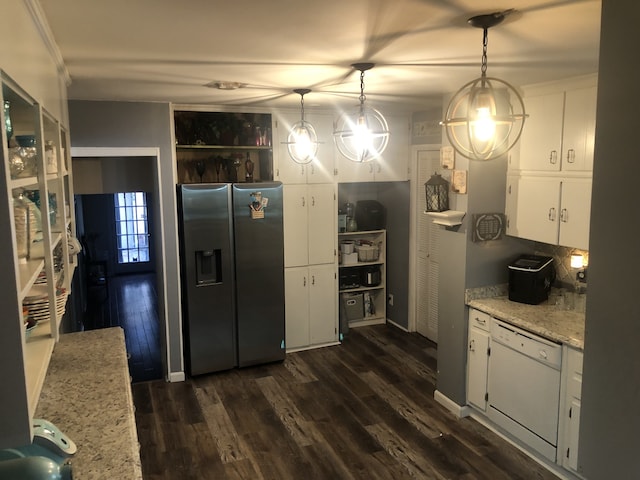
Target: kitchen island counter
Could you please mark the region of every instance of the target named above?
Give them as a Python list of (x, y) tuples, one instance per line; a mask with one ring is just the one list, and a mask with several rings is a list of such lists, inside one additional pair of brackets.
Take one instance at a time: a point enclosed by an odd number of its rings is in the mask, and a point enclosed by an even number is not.
[(475, 308), (488, 314), (495, 318), (502, 320), (552, 341), (570, 346), (582, 350), (584, 346), (584, 332), (585, 314), (580, 312), (561, 309), (557, 306), (544, 303), (537, 305), (531, 305), (510, 301), (506, 295), (500, 295), (491, 297), (475, 298), (471, 295), (467, 297), (466, 302), (468, 306)]
[(113, 478), (118, 479), (142, 479), (139, 449), (123, 330), (118, 327), (61, 335), (53, 353), (36, 412), (36, 417), (51, 421), (75, 442), (78, 448), (77, 452), (71, 459), (74, 478), (81, 480)]

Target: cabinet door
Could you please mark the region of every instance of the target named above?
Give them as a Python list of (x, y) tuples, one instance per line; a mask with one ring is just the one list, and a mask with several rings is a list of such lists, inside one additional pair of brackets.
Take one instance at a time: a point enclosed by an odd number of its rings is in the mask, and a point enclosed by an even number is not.
[(573, 171), (591, 171), (593, 166), (597, 89), (595, 87), (567, 91), (565, 99), (564, 129), (563, 134), (563, 153), (562, 170)]
[(590, 209), (591, 199), (591, 179), (564, 179), (562, 182), (562, 191), (560, 217), (560, 228), (558, 245), (588, 250), (589, 246)]
[(289, 155), (286, 143), (288, 139), (290, 128), (293, 124), (300, 120), (300, 113), (286, 112), (277, 112), (275, 121), (276, 129), (274, 151), (278, 152), (275, 173), (275, 179), (287, 184), (297, 184), (306, 183), (306, 171), (307, 165), (302, 165), (293, 161)]
[(519, 176), (515, 175), (507, 175), (507, 181), (505, 202), (506, 230), (507, 235), (518, 236), (517, 225), (518, 190)]
[(558, 178), (535, 177), (523, 177), (519, 179), (518, 186), (516, 220), (516, 228), (517, 236), (554, 245), (558, 244), (558, 231), (560, 195), (560, 182)]
[(309, 329), (308, 270), (305, 266), (295, 268), (285, 268), (284, 279), (285, 277), (285, 329), (286, 335), (285, 340), (287, 349), (291, 349), (303, 347), (309, 345)]
[(337, 296), (336, 273), (336, 266), (332, 264), (309, 267), (309, 277), (310, 281), (309, 290), (309, 318), (310, 344), (320, 344), (333, 342), (337, 341), (337, 315), (336, 308)]
[(336, 197), (334, 191), (334, 185), (330, 184), (308, 185), (308, 240), (309, 246), (308, 263), (312, 264), (335, 263), (336, 247), (337, 238), (336, 234), (337, 228), (336, 224), (337, 218)]
[(410, 151), (409, 147), (410, 137), (410, 123), (408, 117), (404, 116), (385, 116), (388, 123), (390, 132), (389, 143), (387, 147), (380, 158), (376, 160), (376, 164), (374, 167), (374, 175), (375, 181), (403, 181), (408, 180), (408, 167)]
[(319, 141), (318, 152), (315, 160), (306, 166), (307, 178), (307, 183), (311, 184), (324, 183), (332, 183), (334, 180), (335, 156), (335, 149), (333, 137), (333, 127), (332, 116), (328, 114), (311, 113), (305, 114), (305, 118), (314, 126)]
[(284, 238), (284, 255), (285, 267), (307, 265), (308, 261), (308, 212), (307, 185), (284, 185), (283, 194), (283, 216)]
[(467, 379), (467, 402), (485, 411), (487, 403), (486, 395), (487, 391), (489, 332), (484, 331), (476, 328), (470, 328), (468, 336)]
[(529, 115), (525, 122), (521, 140), (519, 167), (523, 170), (554, 171), (559, 171), (561, 164), (562, 132), (563, 123), (564, 93), (556, 93), (554, 94), (526, 97), (525, 102), (526, 113)]
[(348, 159), (339, 152), (336, 147), (335, 151), (337, 171), (337, 181), (345, 183), (354, 182), (370, 182), (374, 181), (374, 171), (376, 166), (374, 161), (363, 163), (355, 162)]

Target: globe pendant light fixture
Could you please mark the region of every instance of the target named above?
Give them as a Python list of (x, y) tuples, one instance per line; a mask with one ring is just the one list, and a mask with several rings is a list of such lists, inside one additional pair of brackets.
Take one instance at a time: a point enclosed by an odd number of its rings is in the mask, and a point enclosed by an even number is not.
[(365, 106), (364, 83), (364, 72), (374, 67), (374, 63), (356, 63), (351, 66), (360, 72), (360, 86), (359, 107), (353, 112), (349, 114), (345, 113), (340, 116), (335, 125), (334, 132), (334, 139), (340, 153), (350, 160), (359, 163), (368, 162), (380, 156), (387, 146), (389, 139), (389, 130), (387, 122), (381, 113), (375, 109)]
[(445, 127), (448, 140), (459, 154), (473, 160), (491, 160), (503, 155), (513, 147), (520, 137), (526, 116), (522, 98), (513, 86), (502, 80), (486, 76), (488, 29), (502, 22), (507, 14), (513, 10), (506, 11), (471, 17), (468, 21), (472, 26), (483, 29), (483, 49), (481, 71), (481, 76), (464, 85), (452, 98), (448, 106), (445, 119), (441, 124)]
[(309, 89), (294, 89), (293, 91), (301, 96), (301, 119), (291, 127), (286, 144), (290, 156), (297, 164), (307, 164), (313, 161), (316, 156), (318, 148), (318, 140), (316, 132), (312, 124), (305, 120), (304, 109), (304, 95), (312, 91)]

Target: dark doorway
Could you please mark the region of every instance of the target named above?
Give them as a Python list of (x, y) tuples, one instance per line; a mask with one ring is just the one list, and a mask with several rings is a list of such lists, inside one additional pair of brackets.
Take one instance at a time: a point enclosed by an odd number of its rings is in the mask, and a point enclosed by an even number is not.
[[(155, 261), (131, 262), (124, 265), (118, 261), (122, 244), (122, 229), (117, 226), (116, 202), (114, 194), (88, 194), (76, 196), (76, 212), (78, 231), (84, 248), (79, 273), (80, 290), (84, 290), (84, 299), (79, 329), (86, 330), (119, 326), (124, 329), (126, 345), (129, 356), (129, 368), (133, 383), (162, 378), (162, 360), (156, 282)], [(153, 217), (148, 215), (148, 231), (153, 231)], [(153, 257), (153, 242), (149, 241), (149, 256)]]

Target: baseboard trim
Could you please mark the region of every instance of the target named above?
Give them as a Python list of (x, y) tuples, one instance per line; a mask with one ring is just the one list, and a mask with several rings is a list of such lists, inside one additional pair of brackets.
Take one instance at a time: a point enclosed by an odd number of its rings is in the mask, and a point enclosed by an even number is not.
[(454, 415), (458, 418), (461, 418), (469, 416), (471, 412), (471, 408), (468, 406), (461, 406), (441, 393), (440, 391), (436, 390), (434, 393), (434, 399), (448, 410)]
[(388, 323), (401, 330), (405, 332), (409, 333), (409, 330), (405, 327), (400, 325), (393, 321), (389, 319), (387, 319), (387, 323)]
[(168, 382), (174, 383), (177, 382), (181, 382), (185, 381), (186, 377), (184, 372), (170, 372), (168, 376)]
[(291, 348), (286, 350), (286, 354), (295, 353), (297, 352), (309, 350), (321, 348), (340, 345), (340, 344), (339, 340), (335, 342), (331, 342), (313, 345), (298, 347)]

